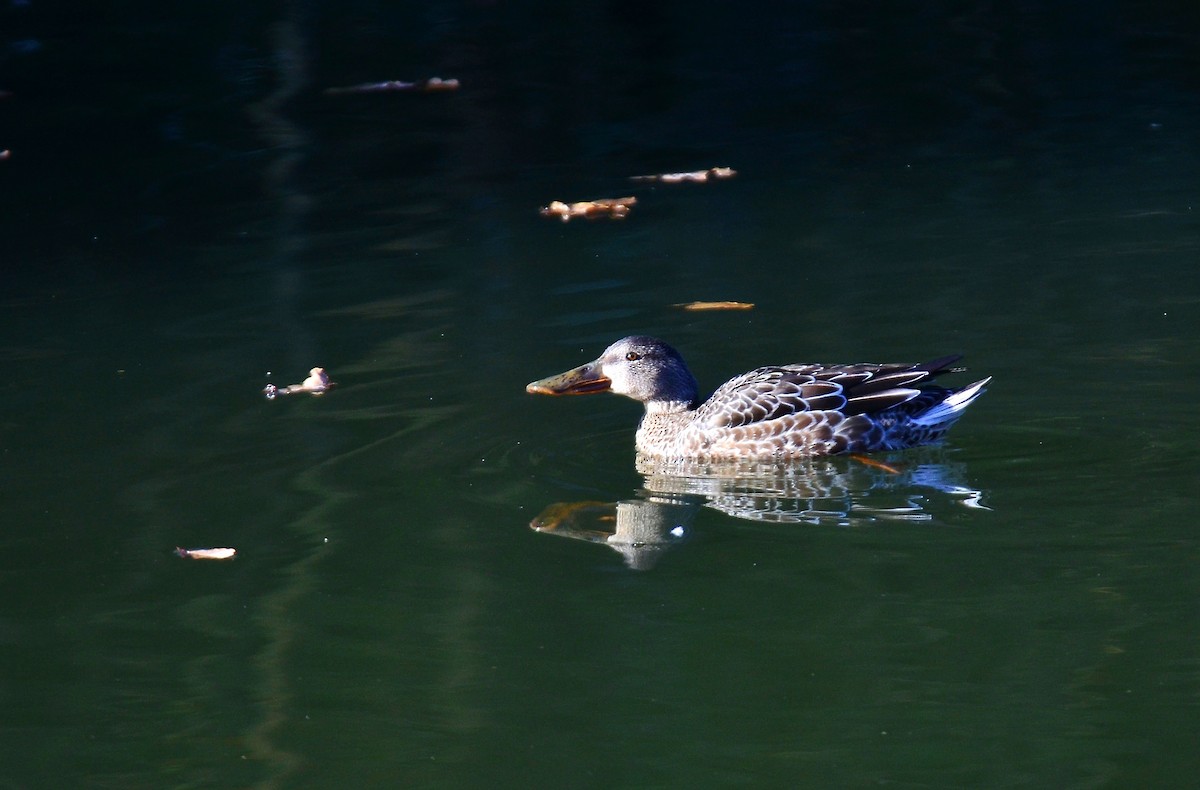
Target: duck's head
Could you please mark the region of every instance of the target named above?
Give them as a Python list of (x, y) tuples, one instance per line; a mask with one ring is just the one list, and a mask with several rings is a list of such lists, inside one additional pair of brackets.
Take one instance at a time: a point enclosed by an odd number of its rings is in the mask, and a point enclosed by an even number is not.
[(695, 407), (698, 397), (698, 385), (681, 356), (675, 349), (657, 338), (642, 336), (625, 337), (609, 346), (598, 359), (563, 373), (529, 383), (526, 388), (528, 393), (552, 395), (577, 395), (608, 391), (628, 396), (645, 404), (648, 411), (677, 411)]

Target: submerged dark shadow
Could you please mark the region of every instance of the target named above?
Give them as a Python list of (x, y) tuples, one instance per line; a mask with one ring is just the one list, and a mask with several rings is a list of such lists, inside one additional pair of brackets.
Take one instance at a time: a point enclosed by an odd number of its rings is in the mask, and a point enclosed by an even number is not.
[(635, 498), (614, 502), (561, 502), (548, 506), (529, 524), (534, 531), (606, 545), (623, 555), (627, 567), (638, 570), (652, 569), (665, 551), (685, 541), (702, 506), (749, 521), (845, 527), (865, 526), (885, 522), (936, 522), (939, 513), (955, 507), (985, 509), (982, 491), (968, 484), (965, 464), (946, 460), (941, 450), (899, 453), (889, 456), (817, 458), (781, 463), (684, 463), (661, 465), (639, 459), (638, 470), (645, 482)]

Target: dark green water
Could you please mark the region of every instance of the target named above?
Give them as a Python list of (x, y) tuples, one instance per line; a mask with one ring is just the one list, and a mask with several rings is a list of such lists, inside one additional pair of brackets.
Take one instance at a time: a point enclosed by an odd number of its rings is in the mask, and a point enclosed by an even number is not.
[[(0, 11), (0, 151), (1, 357), (8, 373), (0, 387), (0, 787), (1182, 787), (1200, 770), (1200, 595), (1195, 406), (1200, 318), (1200, 120), (1197, 15), (1154, 4), (1000, 13), (986, 5), (906, 11), (819, 5), (785, 18), (730, 17), (701, 8), (438, 6), (418, 12), (305, 4), (184, 19), (148, 5), (61, 18), (34, 2)], [(796, 471), (783, 492), (642, 478), (633, 465), (637, 404), (611, 396), (556, 400), (525, 395), (526, 382), (591, 359), (616, 337), (637, 332), (668, 338), (707, 387), (757, 365), (799, 361), (914, 360), (963, 351), (972, 376), (996, 378), (942, 448), (886, 456), (899, 475), (846, 460)], [(639, 545), (567, 539), (528, 528), (554, 503), (619, 502)], [(562, 223), (537, 216), (539, 204), (626, 194), (641, 201), (624, 222)], [(463, 81), (455, 94), (324, 96), (325, 87), (438, 75)], [(731, 182), (652, 188), (628, 184), (627, 175), (719, 166), (739, 169)], [(299, 382), (312, 365), (325, 365), (340, 385), (326, 397), (261, 398), (263, 384)], [(753, 312), (684, 313), (671, 305), (699, 298), (755, 302)], [(236, 546), (231, 563), (175, 558), (174, 547)], [(579, 529), (614, 529), (612, 520), (581, 518)]]

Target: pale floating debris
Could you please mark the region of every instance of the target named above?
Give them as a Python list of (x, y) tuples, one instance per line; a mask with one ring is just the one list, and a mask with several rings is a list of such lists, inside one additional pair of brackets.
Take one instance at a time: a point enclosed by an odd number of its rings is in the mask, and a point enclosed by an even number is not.
[(177, 547), (174, 553), (181, 558), (185, 558), (203, 560), (222, 560), (231, 559), (235, 557), (237, 553), (236, 549), (224, 547), (220, 548), (194, 549), (186, 549)]
[(652, 182), (670, 184), (687, 182), (704, 183), (713, 180), (727, 179), (736, 176), (736, 171), (731, 167), (714, 167), (704, 170), (687, 172), (632, 176), (629, 180), (638, 183)]
[(686, 303), (678, 303), (673, 306), (684, 310), (695, 311), (705, 311), (726, 310), (741, 311), (754, 309), (755, 304), (735, 301), (695, 301)]
[(300, 393), (308, 393), (318, 397), (337, 385), (331, 380), (324, 368), (315, 367), (310, 370), (309, 376), (300, 384), (295, 384), (280, 388), (273, 384), (268, 383), (262, 391), (265, 397), (269, 400), (279, 396)]
[(560, 201), (554, 201), (540, 209), (540, 215), (545, 216), (558, 216), (564, 223), (575, 217), (583, 217), (589, 219), (604, 217), (616, 219), (623, 219), (637, 202), (636, 196), (582, 201), (568, 204)]
[[(0, 161), (5, 161), (10, 159), (12, 154), (11, 149), (0, 149)], [(6, 99), (11, 97), (14, 95), (11, 91), (4, 89), (0, 89), (0, 99)]]
[(459, 80), (454, 78), (444, 79), (437, 77), (432, 77), (427, 79), (410, 82), (396, 80), (329, 88), (323, 92), (327, 95), (354, 94), (388, 92), (442, 92), (459, 90), (460, 84)]

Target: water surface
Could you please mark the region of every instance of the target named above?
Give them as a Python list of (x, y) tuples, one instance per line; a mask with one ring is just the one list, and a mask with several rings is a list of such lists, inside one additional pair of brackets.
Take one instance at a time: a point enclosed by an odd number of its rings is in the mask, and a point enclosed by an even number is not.
[[(8, 786), (206, 786), (1182, 786), (1196, 775), (1198, 558), (1194, 406), (1200, 307), (1196, 77), (1195, 18), (1148, 4), (1136, 15), (1091, 6), (1009, 19), (991, 11), (861, 14), (818, 8), (779, 21), (696, 10), (440, 8), (417, 13), (295, 5), (187, 23), (151, 11), (69, 20), (18, 3), (3, 12), (7, 98), (0, 99), (4, 226), (0, 477), (7, 495), (0, 544), (0, 746)], [(637, 404), (611, 396), (551, 400), (525, 395), (524, 383), (593, 358), (614, 338), (656, 333), (679, 347), (707, 388), (758, 364), (911, 360), (965, 352), (963, 382), (996, 377), (943, 447), (881, 458), (895, 473), (847, 460), (740, 487), (643, 477), (633, 461)], [(544, 202), (637, 193), (640, 203), (626, 221), (562, 224), (536, 215)], [(325, 87), (439, 75), (463, 80), (454, 95), (324, 96)], [(734, 166), (737, 179), (708, 185), (632, 186), (627, 175)], [(328, 367), (339, 387), (322, 397), (261, 398), (263, 384), (299, 382), (313, 364)], [(585, 540), (561, 539), (528, 526), (555, 503), (579, 503)], [(622, 513), (665, 538), (647, 549), (603, 539)], [(686, 313), (672, 306), (698, 298), (755, 302), (752, 312)], [(174, 547), (236, 546), (234, 562), (183, 561)], [(104, 54), (89, 84), (65, 79)]]

